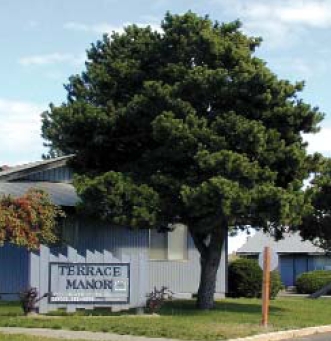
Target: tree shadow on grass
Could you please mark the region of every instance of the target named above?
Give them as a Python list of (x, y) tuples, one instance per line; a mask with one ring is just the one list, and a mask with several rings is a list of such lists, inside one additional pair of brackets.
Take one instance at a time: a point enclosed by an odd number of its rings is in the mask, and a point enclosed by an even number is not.
[[(215, 302), (215, 308), (207, 311), (200, 310), (196, 308), (196, 300), (176, 300), (171, 302), (167, 302), (161, 310), (159, 314), (164, 316), (173, 315), (211, 315), (220, 313), (224, 312), (238, 314), (261, 314), (261, 303), (256, 301), (252, 302), (246, 301), (248, 302), (236, 302), (234, 299), (233, 302), (225, 301), (219, 301)], [(269, 310), (272, 314), (286, 310), (278, 307), (270, 306)]]

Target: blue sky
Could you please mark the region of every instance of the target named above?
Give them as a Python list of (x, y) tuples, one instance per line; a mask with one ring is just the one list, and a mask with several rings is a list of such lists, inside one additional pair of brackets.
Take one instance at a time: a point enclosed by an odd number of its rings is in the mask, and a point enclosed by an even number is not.
[(66, 99), (63, 85), (71, 74), (79, 73), (84, 69), (85, 50), (105, 32), (120, 31), (126, 24), (135, 23), (143, 26), (148, 24), (157, 29), (166, 11), (181, 13), (191, 10), (202, 15), (209, 14), (211, 19), (226, 22), (239, 18), (243, 23), (243, 29), (247, 34), (263, 37), (264, 41), (257, 54), (268, 62), (269, 67), (281, 77), (292, 81), (305, 80), (307, 85), (301, 96), (308, 102), (319, 107), (326, 115), (321, 131), (318, 135), (306, 137), (309, 143), (309, 151), (318, 151), (331, 156), (331, 95), (330, 91), (331, 67), (331, 0), (290, 1), (286, 0), (207, 0), (203, 1), (169, 0), (92, 0), (0, 0), (0, 38), (1, 52), (0, 74), (2, 78), (0, 85), (0, 165), (13, 165), (40, 159), (42, 153), (46, 151), (42, 146), (40, 135), (40, 113), (47, 109), (49, 102), (59, 104)]
[(301, 96), (308, 102), (319, 107), (326, 115), (320, 134), (307, 138), (310, 142), (309, 151), (317, 150), (330, 155), (331, 123), (331, 98), (329, 89), (331, 50), (331, 0), (290, 1), (286, 0), (271, 1), (259, 0), (210, 0), (201, 1), (171, 0), (143, 0), (137, 1), (121, 0), (65, 0), (0, 0), (0, 42), (2, 49), (0, 68), (2, 80), (0, 87), (0, 164), (12, 165), (39, 159), (44, 150), (40, 136), (40, 113), (47, 109), (49, 102), (58, 104), (66, 100), (63, 85), (71, 74), (79, 73), (84, 69), (85, 50), (104, 33), (119, 30), (132, 22), (157, 28), (166, 11), (181, 13), (191, 10), (203, 15), (209, 14), (212, 20), (229, 21), (239, 18), (243, 23), (243, 29), (247, 34), (264, 37), (264, 41), (257, 54), (268, 62), (269, 67), (281, 77), (293, 80), (306, 80), (306, 88)]

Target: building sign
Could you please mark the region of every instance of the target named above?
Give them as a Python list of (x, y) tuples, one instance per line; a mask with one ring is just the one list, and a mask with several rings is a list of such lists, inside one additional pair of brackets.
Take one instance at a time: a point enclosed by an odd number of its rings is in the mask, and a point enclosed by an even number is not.
[(49, 303), (102, 303), (129, 303), (130, 297), (130, 264), (126, 263), (49, 263), (49, 291), (51, 294), (49, 298)]

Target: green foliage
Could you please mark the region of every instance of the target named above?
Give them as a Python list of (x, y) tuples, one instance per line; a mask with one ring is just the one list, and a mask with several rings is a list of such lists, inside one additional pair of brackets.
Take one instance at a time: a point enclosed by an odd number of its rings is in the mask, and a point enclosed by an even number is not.
[[(187, 226), (206, 265), (218, 267), (223, 239), (229, 226), (244, 229), (249, 225), (273, 231), (277, 237), (281, 236), (285, 226), (300, 225), (302, 216), (311, 211), (309, 199), (301, 190), (305, 178), (319, 167), (320, 155), (308, 155), (302, 133), (316, 133), (323, 114), (300, 99), (303, 82), (293, 84), (277, 77), (255, 53), (262, 39), (246, 36), (241, 30), (239, 20), (225, 25), (187, 11), (183, 16), (167, 13), (161, 25), (162, 32), (153, 31), (151, 27), (141, 28), (135, 25), (127, 26), (121, 34), (105, 35), (87, 51), (86, 69), (81, 74), (70, 77), (66, 87), (67, 101), (58, 106), (50, 105), (50, 109), (43, 113), (42, 135), (49, 145), (51, 154), (75, 154), (72, 166), (79, 174), (75, 182), (85, 211), (91, 212), (112, 224), (129, 225), (141, 228), (167, 226), (179, 221)], [(206, 291), (212, 299), (213, 284)]]
[(52, 204), (47, 193), (36, 189), (31, 189), (24, 196), (17, 198), (6, 196), (0, 197), (0, 245), (7, 242), (30, 249), (38, 249), (41, 243), (52, 243), (57, 240), (56, 233), (56, 218), (63, 216), (63, 212), (56, 206)]
[(271, 272), (271, 283), (270, 294), (270, 298), (273, 299), (278, 295), (279, 291), (281, 291), (284, 287), (283, 282), (282, 284), (281, 277), (279, 271), (275, 270)]
[(303, 273), (297, 277), (296, 282), (296, 288), (298, 293), (305, 294), (312, 294), (331, 282), (331, 271), (323, 270), (318, 270), (314, 271)]
[(242, 258), (234, 261), (229, 264), (228, 271), (228, 275), (229, 295), (236, 297), (258, 297), (261, 293), (262, 272), (258, 265), (256, 261)]
[[(229, 294), (233, 297), (245, 297), (249, 298), (256, 297), (261, 297), (262, 288), (263, 272), (259, 266), (256, 260), (249, 259), (243, 258), (235, 260), (229, 264), (228, 278), (229, 286)], [(275, 298), (280, 290), (282, 289), (282, 285), (279, 273), (278, 271), (272, 271), (271, 274), (270, 298)]]
[(312, 186), (306, 190), (306, 194), (307, 200), (311, 201), (312, 205), (311, 209), (304, 216), (301, 224), (297, 227), (300, 231), (301, 235), (304, 239), (308, 239), (317, 246), (329, 251), (331, 250), (331, 175), (331, 159), (324, 159), (319, 172), (315, 176), (312, 182)]
[[(300, 190), (302, 182), (315, 167), (316, 159), (307, 155), (301, 133), (316, 132), (323, 115), (300, 99), (297, 94), (303, 89), (303, 83), (292, 84), (288, 81), (278, 79), (254, 53), (262, 40), (242, 34), (239, 22), (224, 24), (214, 23), (208, 18), (189, 12), (183, 15), (166, 14), (162, 24), (163, 33), (133, 25), (126, 27), (123, 34), (114, 33), (110, 38), (106, 35), (88, 50), (86, 69), (81, 75), (72, 76), (66, 86), (68, 101), (59, 106), (50, 105), (50, 110), (43, 114), (42, 136), (48, 141), (52, 151), (76, 154), (73, 164), (76, 171), (87, 176), (77, 180), (78, 188), (88, 208), (94, 207), (101, 217), (112, 222), (143, 227), (172, 222), (177, 216), (193, 230), (208, 233), (219, 225), (220, 216), (232, 226), (243, 226), (250, 223), (267, 229), (270, 221), (275, 227), (287, 224), (299, 224), (302, 213), (309, 208)], [(122, 195), (127, 189), (129, 193), (124, 200)], [(110, 189), (116, 181), (116, 190)], [(140, 195), (144, 198), (140, 201), (136, 198)]]
[[(155, 226), (158, 206), (158, 194), (149, 187), (145, 185), (136, 185), (130, 178), (121, 173), (112, 172), (108, 172), (95, 178), (79, 177), (75, 183), (78, 193), (85, 203), (82, 208), (83, 212), (92, 215), (106, 219), (112, 220), (115, 224), (146, 228), (151, 224)], [(95, 208), (95, 203), (99, 204)]]

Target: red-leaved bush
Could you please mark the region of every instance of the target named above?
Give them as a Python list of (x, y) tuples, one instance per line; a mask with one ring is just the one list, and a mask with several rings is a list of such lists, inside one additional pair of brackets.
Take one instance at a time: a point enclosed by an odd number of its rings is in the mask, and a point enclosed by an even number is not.
[(57, 239), (56, 228), (57, 219), (65, 214), (60, 209), (60, 208), (52, 203), (48, 194), (41, 190), (35, 189), (31, 189), (24, 195), (18, 198), (14, 198), (10, 196), (4, 196), (0, 197), (0, 246), (5, 242), (9, 242), (13, 244), (31, 249), (38, 249), (41, 243), (48, 244), (54, 243)]

